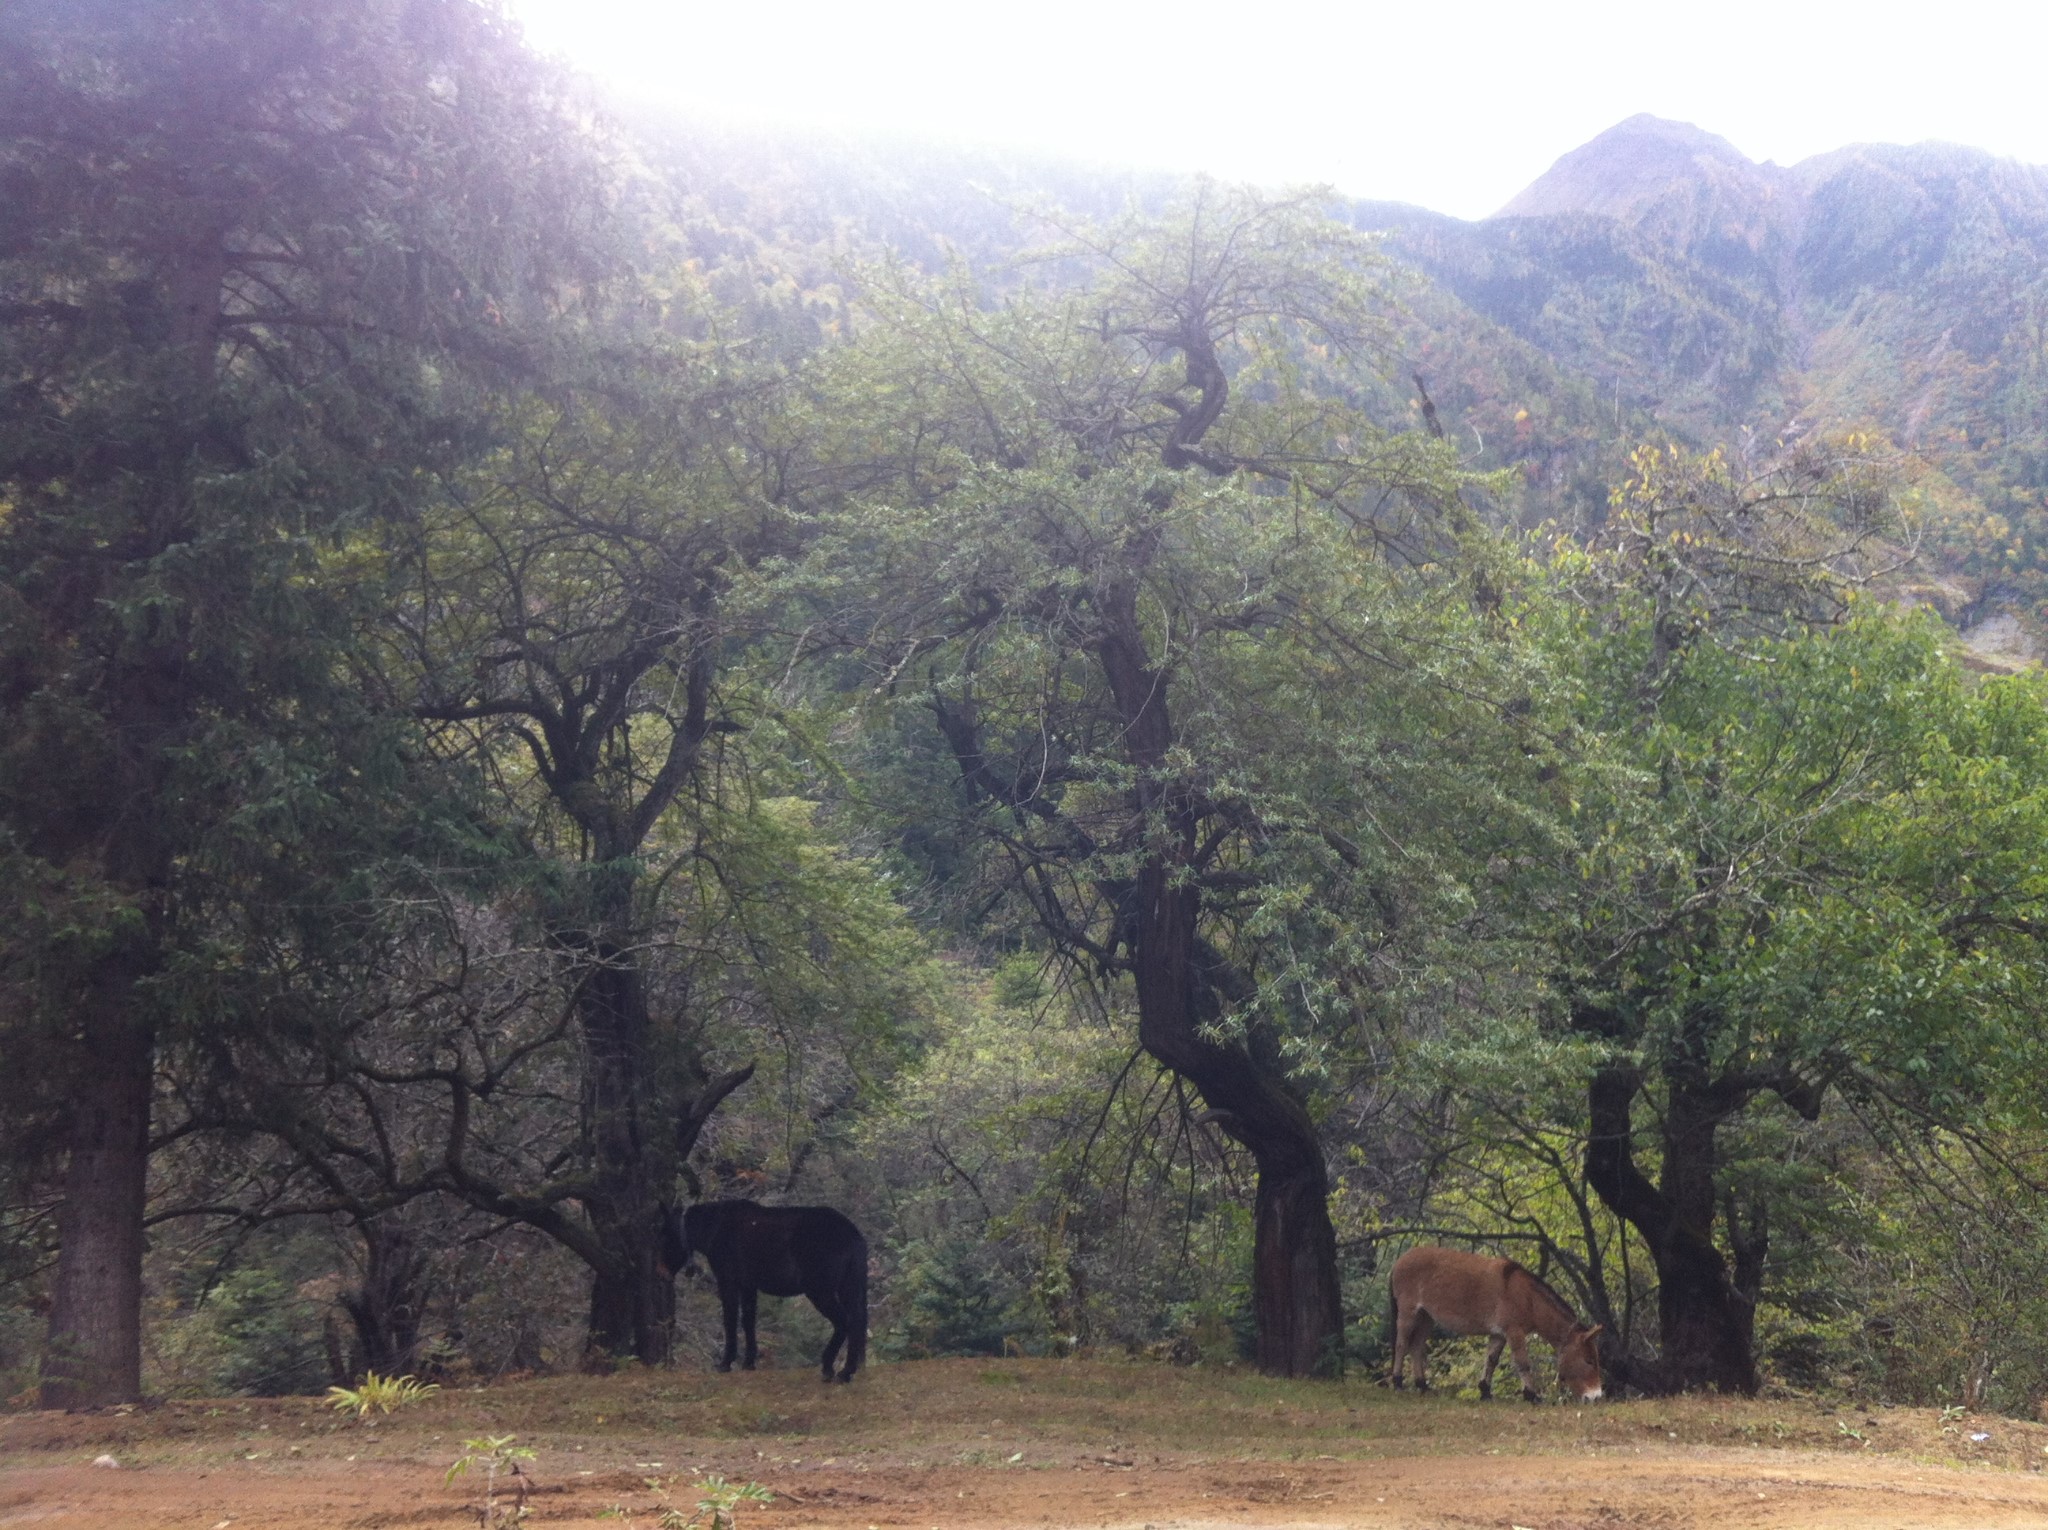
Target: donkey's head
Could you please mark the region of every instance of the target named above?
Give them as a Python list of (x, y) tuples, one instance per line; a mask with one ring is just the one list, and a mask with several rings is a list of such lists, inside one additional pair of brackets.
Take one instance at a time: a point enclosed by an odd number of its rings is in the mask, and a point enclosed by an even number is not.
[(679, 1207), (664, 1207), (662, 1215), (662, 1232), (659, 1255), (659, 1267), (665, 1279), (690, 1270), (696, 1251), (692, 1244), (687, 1211)]
[(1571, 1333), (1557, 1348), (1559, 1382), (1568, 1394), (1581, 1401), (1594, 1401), (1602, 1397), (1603, 1387), (1596, 1337), (1603, 1331), (1603, 1325), (1575, 1325)]

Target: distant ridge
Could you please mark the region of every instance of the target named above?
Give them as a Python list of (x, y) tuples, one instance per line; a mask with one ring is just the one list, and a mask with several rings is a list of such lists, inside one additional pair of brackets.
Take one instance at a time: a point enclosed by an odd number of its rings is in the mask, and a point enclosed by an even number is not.
[(1464, 312), (1446, 304), (1416, 343), (1441, 418), (1461, 423), (1474, 448), (1521, 470), (1533, 501), (1598, 518), (1622, 441), (1659, 436), (1744, 453), (1817, 433), (1873, 432), (1913, 455), (1926, 493), (1920, 585), (1908, 593), (1941, 611), (1980, 646), (2048, 650), (2048, 169), (1950, 143), (1853, 144), (1785, 166), (1754, 162), (1728, 141), (1695, 125), (1642, 114), (1627, 119), (1565, 155), (1490, 218), (1464, 223), (1381, 206), (1357, 214)]
[[(1678, 249), (1698, 254), (1703, 246), (1743, 246), (1758, 254), (1773, 240), (1804, 243), (1808, 213), (1817, 207), (1829, 222), (1852, 210), (1852, 222), (1872, 217), (1903, 247), (1925, 249), (1929, 232), (1945, 239), (1957, 215), (1986, 217), (2023, 242), (2037, 243), (2048, 230), (2048, 169), (1951, 143), (1855, 144), (1812, 156), (1789, 167), (1752, 161), (1727, 140), (1689, 123), (1638, 113), (1565, 154), (1487, 220), (1588, 215), (1609, 216)], [(1911, 227), (1925, 218), (1935, 229)]]

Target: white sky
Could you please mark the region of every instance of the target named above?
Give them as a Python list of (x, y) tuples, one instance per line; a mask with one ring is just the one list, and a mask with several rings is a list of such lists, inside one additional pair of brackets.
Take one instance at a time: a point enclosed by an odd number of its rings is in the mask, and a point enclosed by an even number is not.
[(2048, 165), (2048, 0), (1865, 0), (1858, 4), (1747, 0), (1404, 3), (1313, 4), (1306, 0), (1025, 0), (1001, 5), (903, 0), (506, 0), (538, 47), (561, 54), (629, 97), (662, 101), (707, 117), (1030, 149), (1101, 166), (1196, 171), (1271, 184), (1326, 180), (1348, 195), (1409, 201), (1468, 218), (1488, 215), (1563, 153), (1637, 111), (1686, 120), (1724, 136), (1752, 157), (1786, 163), (1852, 142), (1945, 139)]

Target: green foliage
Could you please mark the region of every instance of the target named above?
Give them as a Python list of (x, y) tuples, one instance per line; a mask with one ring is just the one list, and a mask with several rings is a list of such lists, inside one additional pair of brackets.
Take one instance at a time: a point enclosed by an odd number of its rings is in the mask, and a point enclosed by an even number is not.
[(1008, 1330), (1003, 1303), (989, 1271), (990, 1261), (980, 1242), (955, 1235), (943, 1238), (935, 1245), (907, 1249), (899, 1264), (897, 1301), (905, 1311), (900, 1348), (905, 1357), (1004, 1354)]
[[(1333, 1163), (1350, 1358), (1376, 1363), (1384, 1265), (1409, 1241), (1466, 1239), (1528, 1261), (1643, 1358), (1656, 1328), (1651, 1225), (1697, 1224), (1755, 1302), (1758, 1347), (1786, 1380), (2019, 1408), (2048, 1386), (2041, 1305), (2048, 722), (2042, 681), (1972, 678), (1935, 624), (1854, 592), (1906, 583), (1949, 618), (2047, 595), (2041, 255), (2008, 231), (2036, 193), (1949, 151), (1863, 151), (1814, 172), (1798, 245), (1731, 179), (1602, 215), (1552, 213), (1475, 225), (1320, 200), (987, 165), (1005, 203), (850, 152), (670, 139), (615, 163), (493, 10), (465, 3), (28, 3), (0, 49), (0, 187), (19, 222), (0, 243), (0, 913), (0, 1283), (0, 1368), (29, 1378), (64, 1140), (110, 1019), (143, 1042), (163, 1201), (379, 1229), (394, 1303), (432, 1256), (524, 1369), (544, 1353), (516, 1268), (551, 1238), (555, 1282), (631, 1283), (644, 1345), (668, 1332), (645, 1249), (661, 1203), (702, 1186), (844, 1202), (881, 1257), (877, 1338), (897, 1354), (1059, 1353), (1104, 1344), (1217, 1362), (1253, 1354), (1253, 1128), (1201, 1107), (1252, 1078), (1299, 1164)], [(180, 1389), (306, 1390), (323, 1378), (315, 1261), (159, 1231), (168, 1298), (151, 1323), (160, 1372)], [(1592, 1164), (1616, 1143), (1674, 1217), (1637, 1217)], [(376, 1373), (330, 1397), (363, 1417), (433, 1389)], [(505, 1436), (466, 1442), (493, 1523), (497, 1478), (531, 1457)], [(1147, 909), (1192, 908), (1172, 961), (1145, 968)], [(725, 1526), (758, 1488), (706, 1478), (691, 1523)], [(1627, 1119), (1595, 1124), (1589, 1087), (1626, 1083)], [(1791, 401), (1820, 423), (1771, 448)]]
[[(956, 782), (970, 729), (984, 767), (970, 781), (949, 864), (980, 834), (988, 853), (968, 878), (1051, 857), (1076, 884), (1073, 906), (1045, 911), (1061, 944), (1080, 949), (1103, 940), (1109, 908), (1092, 890), (1129, 882), (1143, 855), (1122, 814), (1154, 776), (1198, 782), (1218, 839), (1209, 854), (1239, 895), (1216, 901), (1233, 955), (1258, 972), (1254, 1001), (1226, 1005), (1226, 1027), (1270, 1023), (1313, 1057), (1313, 1015), (1341, 1030), (1354, 1000), (1337, 989), (1385, 934), (1366, 887), (1390, 876), (1420, 900), (1457, 904), (1464, 893), (1421, 841), (1448, 816), (1486, 822), (1463, 791), (1499, 801), (1497, 785), (1453, 763), (1499, 746), (1463, 698), (1513, 692), (1513, 649), (1488, 641), (1447, 564), (1419, 569), (1382, 560), (1372, 536), (1451, 553), (1440, 512), (1464, 482), (1448, 452), (1422, 436), (1387, 434), (1332, 400), (1347, 362), (1379, 338), (1372, 249), (1316, 219), (1310, 204), (1235, 199), (1209, 190), (1167, 225), (1077, 229), (1047, 260), (1094, 264), (1094, 287), (1050, 280), (991, 311), (959, 272), (937, 284), (889, 269), (870, 275), (873, 341), (837, 363), (847, 395), (869, 398), (876, 453), (916, 438), (921, 457), (892, 461), (893, 489), (843, 514), (807, 570), (807, 594), (827, 607), (858, 598), (878, 679), (903, 713), (935, 714), (947, 739), (913, 744), (921, 804), (951, 751)], [(1151, 389), (1177, 362), (1159, 274), (1188, 238), (1194, 262), (1219, 262), (1213, 327), (1234, 368), (1229, 403), (1194, 461)], [(1162, 762), (1121, 758), (1114, 685), (1090, 644), (1126, 596), (1159, 684), (1174, 686), (1179, 729)], [(926, 654), (916, 689), (888, 679), (907, 644)], [(1060, 397), (1088, 398), (1099, 428), (1061, 412)], [(1226, 270), (1219, 229), (1243, 229)], [(1391, 846), (1373, 819), (1405, 825)], [(942, 644), (910, 620), (957, 634)], [(1467, 666), (1462, 695), (1442, 682)]]
[(186, 1393), (274, 1396), (316, 1391), (327, 1375), (319, 1304), (302, 1298), (277, 1268), (254, 1264), (231, 1270), (209, 1289), (158, 1347), (156, 1357), (164, 1383)]
[(36, 1398), (41, 1380), (39, 1351), (43, 1335), (40, 1315), (10, 1303), (0, 1307), (0, 1402), (26, 1405)]
[(960, 993), (933, 1045), (899, 1079), (891, 1096), (863, 1122), (851, 1150), (877, 1167), (896, 1239), (889, 1276), (878, 1285), (875, 1331), (884, 1353), (999, 1352), (1064, 1355), (1078, 1348), (1167, 1349), (1220, 1362), (1238, 1357), (1240, 1325), (1248, 1343), (1250, 1219), (1236, 1199), (1226, 1163), (1186, 1130), (1180, 1093), (1083, 1008), (1085, 994), (1062, 984), (1023, 1014)]

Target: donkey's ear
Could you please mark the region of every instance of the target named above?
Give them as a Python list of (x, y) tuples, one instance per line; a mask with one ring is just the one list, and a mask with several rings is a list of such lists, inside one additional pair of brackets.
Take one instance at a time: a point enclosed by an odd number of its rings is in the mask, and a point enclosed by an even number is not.
[(1605, 1331), (1605, 1324), (1596, 1324), (1585, 1330), (1584, 1338), (1590, 1339)]

